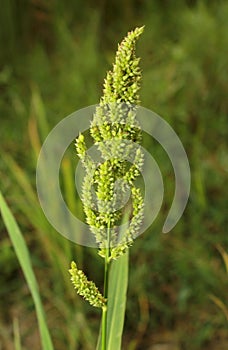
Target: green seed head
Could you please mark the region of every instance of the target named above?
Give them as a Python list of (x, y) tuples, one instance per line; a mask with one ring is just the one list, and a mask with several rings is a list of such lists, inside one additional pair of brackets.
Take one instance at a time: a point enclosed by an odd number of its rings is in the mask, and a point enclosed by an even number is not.
[[(82, 192), (82, 199), (87, 222), (97, 241), (100, 255), (105, 257), (105, 249), (110, 249), (110, 259), (115, 259), (126, 251), (139, 231), (143, 218), (143, 200), (140, 189), (134, 183), (139, 175), (143, 165), (143, 154), (140, 147), (136, 148), (135, 145), (140, 143), (142, 136), (141, 130), (136, 118), (137, 106), (139, 102), (139, 94), (141, 75), (141, 71), (139, 67), (139, 59), (135, 54), (136, 43), (144, 28), (140, 27), (130, 32), (118, 47), (112, 71), (108, 72), (104, 84), (103, 95), (97, 108), (91, 123), (90, 132), (95, 144), (100, 152), (102, 161), (96, 165), (87, 153), (84, 136), (80, 134), (76, 141), (76, 150), (85, 170)], [(128, 193), (131, 208), (129, 224), (124, 233), (120, 233), (121, 218), (126, 214), (123, 206)]]
[(105, 300), (101, 293), (99, 291), (94, 282), (88, 280), (83, 271), (78, 269), (76, 263), (72, 261), (71, 266), (71, 270), (70, 268), (69, 272), (71, 275), (71, 280), (78, 294), (88, 301), (92, 306), (101, 308), (105, 306)]

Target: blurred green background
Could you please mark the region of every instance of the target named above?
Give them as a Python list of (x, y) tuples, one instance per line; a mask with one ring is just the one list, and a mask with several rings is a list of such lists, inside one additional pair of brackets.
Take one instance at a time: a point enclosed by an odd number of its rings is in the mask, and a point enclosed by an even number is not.
[[(209, 349), (223, 350), (228, 349), (228, 277), (224, 262), (228, 250), (227, 187), (228, 156), (227, 151), (228, 129), (227, 125), (228, 105), (228, 1), (166, 0), (86, 1), (2, 0), (0, 14), (0, 133), (1, 137), (0, 186), (23, 232), (32, 256), (32, 262), (38, 279), (48, 321), (56, 350), (94, 349), (99, 328), (100, 313), (89, 306), (76, 295), (69, 281), (68, 267), (71, 259), (75, 259), (83, 270), (102, 288), (103, 273), (101, 260), (94, 249), (77, 246), (56, 233), (46, 220), (41, 210), (36, 196), (35, 179), (36, 160), (42, 143), (51, 128), (59, 121), (72, 112), (88, 105), (98, 103), (106, 71), (111, 68), (117, 46), (128, 31), (136, 26), (147, 25), (138, 45), (137, 53), (141, 58), (143, 77), (141, 93), (142, 105), (156, 112), (169, 122), (182, 141), (188, 155), (192, 174), (192, 183), (190, 199), (183, 216), (171, 233), (163, 236), (161, 229), (174, 194), (174, 177), (172, 167), (166, 154), (153, 140), (147, 141), (147, 146), (159, 164), (165, 184), (165, 200), (159, 216), (148, 231), (137, 239), (130, 251), (130, 276), (126, 317), (123, 342), (123, 349), (180, 350)], [(0, 224), (0, 349), (13, 350), (18, 326), (23, 348), (37, 350), (41, 348), (33, 303), (7, 233), (1, 219)], [(73, 144), (62, 163), (61, 173), (63, 194), (72, 211), (81, 215), (81, 205), (74, 191), (74, 168), (77, 161)]]

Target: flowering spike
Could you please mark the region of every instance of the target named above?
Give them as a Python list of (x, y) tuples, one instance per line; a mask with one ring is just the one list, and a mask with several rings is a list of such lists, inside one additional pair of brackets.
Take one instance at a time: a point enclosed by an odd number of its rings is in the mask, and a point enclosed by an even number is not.
[(135, 52), (135, 48), (136, 42), (139, 37), (142, 33), (145, 27), (140, 27), (128, 33), (126, 37), (118, 46), (115, 62), (113, 66), (113, 71), (109, 71), (105, 80), (103, 93), (105, 93), (101, 99), (102, 104), (125, 102), (135, 104), (139, 104), (139, 97), (138, 92), (140, 88), (141, 72), (139, 66), (139, 61), (140, 59), (136, 57)]
[(83, 271), (78, 269), (76, 264), (73, 260), (71, 264), (71, 269), (69, 269), (69, 273), (71, 274), (71, 280), (78, 294), (88, 301), (92, 306), (101, 308), (105, 306), (105, 300), (101, 293), (99, 291), (94, 282), (88, 280)]
[[(110, 250), (109, 259), (115, 259), (125, 252), (139, 232), (143, 217), (143, 200), (140, 189), (135, 187), (134, 182), (139, 175), (143, 165), (143, 153), (139, 146), (134, 146), (141, 142), (142, 134), (139, 124), (136, 119), (137, 106), (139, 102), (139, 94), (141, 75), (141, 71), (139, 67), (139, 58), (135, 55), (136, 42), (143, 31), (144, 27), (130, 31), (118, 47), (112, 71), (108, 71), (104, 84), (103, 94), (97, 107), (90, 128), (90, 132), (103, 160), (96, 165), (87, 153), (83, 134), (76, 139), (76, 147), (77, 153), (85, 169), (85, 175), (82, 187), (82, 200), (87, 222), (98, 243), (100, 256), (105, 257), (106, 248)], [(132, 208), (131, 213), (131, 219), (125, 232), (121, 232), (120, 225), (124, 215), (123, 207), (126, 202), (127, 194)]]

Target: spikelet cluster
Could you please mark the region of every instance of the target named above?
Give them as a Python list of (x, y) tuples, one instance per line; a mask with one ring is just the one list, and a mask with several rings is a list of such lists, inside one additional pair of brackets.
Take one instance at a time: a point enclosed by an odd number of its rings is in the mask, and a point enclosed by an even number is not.
[[(143, 164), (143, 153), (139, 145), (135, 148), (135, 144), (140, 144), (142, 136), (141, 130), (136, 118), (137, 106), (139, 102), (139, 94), (141, 75), (141, 71), (139, 67), (139, 59), (135, 53), (136, 41), (143, 31), (143, 27), (131, 31), (118, 47), (114, 64), (112, 70), (108, 72), (104, 84), (103, 95), (97, 108), (90, 127), (90, 133), (100, 153), (102, 161), (96, 164), (88, 155), (84, 137), (81, 133), (76, 140), (76, 147), (77, 153), (81, 160), (85, 170), (82, 192), (82, 199), (87, 222), (97, 241), (100, 255), (105, 257), (105, 250), (110, 249), (110, 259), (117, 259), (131, 245), (139, 230), (143, 219), (143, 199), (140, 189), (136, 187), (135, 180), (140, 174)], [(120, 224), (126, 212), (123, 208), (127, 198), (131, 208), (129, 215), (129, 224), (126, 230), (121, 233)]]
[(101, 308), (106, 306), (105, 305), (105, 300), (101, 293), (99, 291), (94, 282), (88, 280), (83, 271), (78, 269), (76, 263), (72, 261), (71, 266), (71, 270), (70, 268), (69, 272), (71, 275), (71, 280), (78, 294), (88, 301), (92, 306)]

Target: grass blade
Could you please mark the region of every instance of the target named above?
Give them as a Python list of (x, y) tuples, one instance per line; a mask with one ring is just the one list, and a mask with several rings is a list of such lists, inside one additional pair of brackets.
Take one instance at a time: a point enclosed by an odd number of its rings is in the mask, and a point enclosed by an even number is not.
[[(110, 268), (109, 277), (108, 307), (107, 316), (107, 350), (120, 350), (121, 348), (122, 335), (123, 331), (125, 313), (127, 293), (128, 279), (128, 266), (129, 254), (128, 249), (125, 254), (116, 260), (111, 263), (112, 264)], [(99, 334), (97, 343), (96, 350), (101, 350), (101, 325), (100, 327)]]
[(0, 209), (2, 216), (4, 222), (10, 237), (20, 264), (34, 301), (38, 322), (41, 339), (42, 347), (45, 350), (53, 350), (53, 347), (48, 328), (46, 322), (43, 308), (36, 279), (32, 267), (28, 249), (26, 245), (25, 241), (19, 228), (11, 212), (0, 191)]
[(101, 350), (101, 324), (100, 326), (99, 332), (96, 348), (96, 350)]
[(227, 274), (228, 274), (228, 255), (224, 249), (221, 245), (217, 245), (217, 249), (218, 249), (224, 261), (225, 266)]
[(21, 341), (19, 325), (19, 322), (17, 318), (14, 318), (13, 322), (13, 326), (14, 340), (14, 346), (15, 350), (22, 350)]
[(123, 331), (125, 313), (127, 292), (128, 280), (128, 249), (127, 252), (117, 260), (112, 262), (110, 269), (109, 282), (108, 304), (107, 323), (107, 339), (108, 341), (107, 350), (120, 350), (121, 348), (122, 335)]
[(31, 115), (35, 117), (37, 119), (39, 131), (40, 131), (41, 141), (43, 142), (47, 136), (50, 130), (49, 129), (48, 123), (47, 121), (45, 108), (43, 100), (41, 96), (40, 91), (37, 85), (36, 84), (32, 84), (31, 88), (32, 92), (31, 105)]

